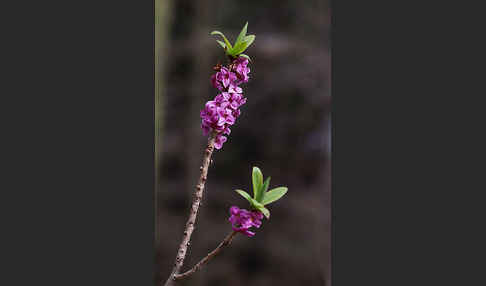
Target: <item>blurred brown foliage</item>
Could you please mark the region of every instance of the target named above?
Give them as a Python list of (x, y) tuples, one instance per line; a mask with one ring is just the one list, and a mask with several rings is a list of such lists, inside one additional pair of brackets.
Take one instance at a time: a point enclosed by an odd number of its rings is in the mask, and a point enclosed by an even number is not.
[(170, 272), (187, 217), (207, 138), (201, 133), (199, 112), (205, 102), (218, 94), (210, 85), (209, 78), (216, 63), (225, 61), (223, 51), (209, 33), (214, 30), (220, 30), (233, 41), (245, 23), (249, 21), (248, 34), (256, 34), (256, 40), (246, 52), (252, 59), (250, 81), (242, 86), (248, 99), (223, 149), (215, 152), (209, 171), (204, 197), (183, 269), (191, 267), (216, 246), (232, 228), (228, 220), (228, 209), (232, 205), (248, 208), (246, 201), (232, 190), (239, 188), (251, 192), (251, 166), (259, 166), (265, 177), (272, 176), (270, 187), (287, 186), (290, 190), (283, 199), (269, 206), (272, 218), (265, 220), (253, 239), (238, 235), (230, 247), (189, 279), (178, 284), (183, 285), (266, 285), (330, 285), (330, 159), (331, 154), (330, 97), (329, 2), (313, 0), (305, 1), (272, 1), (268, 0), (228, 1), (217, 0), (203, 1), (177, 0), (167, 6), (167, 34), (163, 59), (161, 110), (162, 129), (157, 146), (160, 158), (158, 162), (156, 268), (156, 283), (164, 282)]

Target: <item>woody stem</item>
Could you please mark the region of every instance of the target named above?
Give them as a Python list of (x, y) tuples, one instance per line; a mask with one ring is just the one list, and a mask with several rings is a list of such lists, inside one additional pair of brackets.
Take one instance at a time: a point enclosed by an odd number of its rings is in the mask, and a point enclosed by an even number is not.
[(206, 256), (193, 267), (189, 270), (181, 274), (177, 274), (173, 276), (175, 280), (180, 280), (186, 278), (194, 273), (199, 270), (202, 266), (208, 262), (219, 253), (220, 253), (222, 249), (231, 244), (232, 241), (237, 232), (233, 231), (231, 233), (227, 235), (225, 239), (219, 244), (217, 248), (216, 248)]
[(193, 231), (195, 227), (194, 226), (197, 215), (198, 209), (201, 203), (209, 166), (211, 160), (211, 156), (214, 150), (214, 146), (216, 135), (216, 133), (212, 132), (208, 140), (208, 144), (204, 152), (202, 164), (200, 168), (201, 172), (199, 180), (195, 190), (189, 217), (187, 221), (183, 235), (183, 238), (180, 244), (175, 261), (173, 269), (171, 273), (164, 286), (168, 286), (172, 285), (176, 275), (177, 275), (181, 268), (183, 264), (189, 244), (190, 239)]

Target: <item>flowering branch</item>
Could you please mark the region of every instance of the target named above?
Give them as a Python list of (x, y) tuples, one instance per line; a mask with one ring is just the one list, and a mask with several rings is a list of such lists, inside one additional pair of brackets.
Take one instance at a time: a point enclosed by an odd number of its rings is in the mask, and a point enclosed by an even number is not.
[(200, 168), (201, 172), (200, 176), (193, 199), (191, 210), (184, 232), (182, 241), (179, 247), (172, 272), (165, 284), (165, 286), (170, 286), (173, 280), (174, 280), (174, 276), (178, 273), (183, 264), (189, 244), (190, 239), (193, 231), (198, 209), (201, 203), (202, 198), (205, 184), (207, 177), (208, 168), (211, 160), (211, 156), (214, 150), (215, 139), (216, 137), (216, 133), (212, 132), (209, 137), (207, 147), (204, 152), (202, 165)]
[(186, 278), (194, 273), (199, 270), (202, 266), (208, 262), (215, 256), (224, 248), (229, 245), (230, 245), (233, 239), (238, 232), (236, 231), (232, 231), (231, 233), (227, 235), (225, 239), (218, 245), (218, 247), (211, 252), (194, 266), (194, 267), (187, 271), (181, 274), (177, 274), (174, 276), (174, 280), (180, 280)]
[(240, 189), (234, 190), (250, 203), (250, 210), (242, 209), (236, 206), (231, 206), (229, 221), (232, 225), (232, 231), (218, 246), (191, 269), (181, 274), (179, 272), (183, 265), (195, 223), (198, 209), (201, 203), (209, 166), (214, 149), (221, 149), (227, 138), (231, 131), (229, 127), (234, 125), (241, 113), (240, 108), (247, 100), (240, 85), (249, 81), (250, 68), (248, 67), (249, 59), (247, 55), (242, 54), (255, 39), (255, 35), (246, 35), (248, 22), (244, 27), (233, 46), (220, 31), (215, 31), (210, 34), (221, 36), (225, 42), (218, 41), (231, 61), (225, 66), (217, 65), (213, 68), (216, 72), (211, 78), (211, 84), (221, 92), (214, 99), (207, 102), (200, 113), (202, 131), (205, 136), (209, 135), (208, 144), (203, 156), (200, 177), (195, 191), (189, 216), (171, 274), (165, 283), (165, 286), (170, 286), (177, 280), (183, 279), (193, 274), (220, 252), (224, 248), (229, 245), (238, 232), (252, 238), (255, 234), (250, 228), (260, 228), (264, 216), (269, 220), (270, 212), (265, 206), (280, 199), (287, 191), (287, 187), (278, 187), (268, 191), (270, 180), (270, 176), (263, 182), (263, 175), (258, 167), (254, 167), (252, 172), (253, 196)]

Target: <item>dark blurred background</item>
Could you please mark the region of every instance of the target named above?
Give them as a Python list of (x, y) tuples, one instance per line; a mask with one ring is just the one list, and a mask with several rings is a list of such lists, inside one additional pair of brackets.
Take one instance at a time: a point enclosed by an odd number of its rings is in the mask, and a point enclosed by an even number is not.
[(232, 245), (193, 276), (179, 285), (266, 285), (330, 285), (330, 163), (331, 157), (330, 102), (330, 58), (329, 39), (330, 17), (328, 0), (289, 1), (269, 0), (224, 1), (156, 0), (156, 168), (157, 172), (156, 213), (156, 281), (159, 285), (170, 273), (188, 216), (192, 193), (198, 179), (203, 150), (208, 142), (201, 132), (199, 112), (205, 103), (217, 94), (209, 79), (218, 60), (225, 63), (223, 50), (208, 33), (220, 29), (232, 43), (247, 20), (249, 34), (256, 34), (256, 40), (245, 53), (252, 57), (250, 81), (242, 86), (248, 99), (223, 149), (215, 151), (195, 229), (183, 270), (187, 270), (218, 245), (231, 230), (228, 209), (233, 204), (247, 209), (249, 203), (232, 190), (239, 188), (251, 192), (251, 166), (259, 166), (265, 177), (272, 176), (270, 188), (285, 185), (290, 189), (284, 198), (270, 205), (271, 219), (265, 220), (252, 239), (238, 235)]

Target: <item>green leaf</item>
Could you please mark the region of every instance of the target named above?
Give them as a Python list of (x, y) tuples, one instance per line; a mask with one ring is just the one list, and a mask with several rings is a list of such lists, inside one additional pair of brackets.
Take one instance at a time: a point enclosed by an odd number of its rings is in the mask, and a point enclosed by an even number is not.
[(250, 195), (246, 192), (242, 190), (236, 189), (238, 190), (234, 190), (250, 202), (250, 204), (252, 204), (252, 200), (253, 200)]
[(228, 40), (227, 39), (222, 32), (218, 31), (214, 31), (209, 34), (214, 35), (219, 35), (224, 39), (226, 46), (228, 49), (228, 51), (232, 50), (232, 46)]
[(252, 198), (249, 199), (251, 199), (250, 203), (251, 207), (255, 208), (253, 209), (258, 209), (264, 207), (264, 205)]
[(263, 183), (263, 175), (259, 168), (257, 167), (253, 167), (252, 178), (253, 190), (253, 194), (254, 194), (253, 198), (260, 198), (261, 196), (262, 187)]
[(250, 61), (251, 61), (250, 57), (248, 55), (244, 54), (239, 54), (239, 56), (246, 58)]
[(265, 210), (269, 213), (266, 209), (263, 204), (260, 203), (254, 199), (246, 192), (242, 190), (237, 189), (235, 191), (245, 198), (250, 204), (250, 206), (254, 209), (258, 210), (265, 214)]
[(261, 203), (264, 197), (265, 193), (268, 189), (271, 177), (268, 177), (263, 184), (261, 192), (259, 194), (260, 196), (256, 198), (257, 201)]
[(260, 203), (253, 199), (252, 198), (250, 203), (252, 208), (261, 212), (267, 217), (267, 220), (270, 216), (270, 213), (268, 209), (264, 207), (264, 205)]
[(249, 38), (245, 37), (245, 40), (242, 41), (235, 44), (233, 48), (229, 53), (230, 54), (233, 56), (237, 56), (246, 50), (251, 44), (254, 41), (255, 37), (254, 35), (250, 35)]
[(236, 56), (244, 51), (247, 47), (247, 42), (243, 42), (245, 41), (239, 43), (234, 46), (231, 52), (231, 55)]
[(269, 219), (270, 215), (270, 213), (268, 209), (264, 207), (259, 207), (258, 210), (262, 212), (267, 219)]
[(246, 22), (245, 26), (244, 26), (236, 40), (236, 41), (234, 45), (236, 47), (239, 43), (244, 41), (244, 37), (246, 36), (247, 30), (248, 22)]
[(271, 178), (272, 177), (268, 177), (265, 181), (263, 185), (263, 192), (261, 193), (265, 194), (267, 192)]
[(261, 203), (264, 205), (270, 204), (271, 203), (279, 199), (288, 191), (287, 187), (277, 187), (265, 193), (263, 199)]
[(247, 42), (247, 47), (248, 47), (252, 44), (255, 39), (256, 36), (254, 35), (247, 35), (249, 36), (245, 36), (244, 41)]
[(223, 42), (219, 40), (216, 40), (221, 47), (224, 47), (222, 48), (226, 50), (226, 44)]

